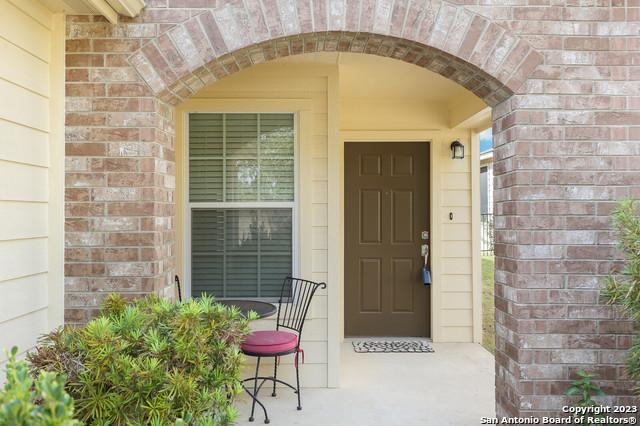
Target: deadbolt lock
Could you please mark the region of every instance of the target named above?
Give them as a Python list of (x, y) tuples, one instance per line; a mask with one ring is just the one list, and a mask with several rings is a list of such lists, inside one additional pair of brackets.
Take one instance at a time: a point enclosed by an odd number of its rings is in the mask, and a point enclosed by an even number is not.
[(422, 231), (421, 234), (421, 239), (424, 240), (429, 240), (429, 231)]

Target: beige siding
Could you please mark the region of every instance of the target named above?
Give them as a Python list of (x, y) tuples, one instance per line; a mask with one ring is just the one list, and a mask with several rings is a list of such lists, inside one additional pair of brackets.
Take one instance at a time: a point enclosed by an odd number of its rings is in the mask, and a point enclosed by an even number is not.
[[(460, 135), (451, 135), (438, 147), (436, 160), (440, 165), (440, 218), (441, 233), (440, 250), (441, 291), (440, 296), (441, 321), (440, 341), (473, 341), (473, 297), (472, 198), (471, 194), (472, 184), (472, 155), (469, 133)], [(458, 138), (467, 146), (465, 158), (461, 160), (452, 160), (449, 141)]]
[[(52, 151), (52, 143), (63, 144), (55, 132), (63, 124), (51, 125), (52, 117), (61, 117), (62, 111), (55, 115), (52, 110), (55, 100), (51, 89), (63, 84), (62, 75), (55, 70), (58, 50), (55, 38), (61, 34), (60, 19), (36, 0), (0, 0), (0, 97), (3, 101), (0, 105), (0, 360), (4, 359), (4, 350), (16, 345), (23, 351), (33, 346), (38, 336), (61, 323), (61, 318), (51, 316), (51, 310), (62, 311), (62, 286), (61, 265), (52, 266), (51, 252), (56, 252), (54, 262), (62, 257), (62, 246), (52, 250), (52, 244), (60, 243), (57, 230), (62, 228), (62, 214), (52, 210), (60, 206), (53, 197), (62, 194), (62, 186), (50, 179), (62, 170), (52, 170), (51, 164), (58, 164), (58, 159), (51, 159), (51, 152), (60, 152), (59, 148)], [(56, 231), (55, 239), (50, 237), (54, 227)], [(59, 305), (52, 309), (52, 303)], [(52, 189), (52, 184), (60, 186)], [(59, 81), (52, 76), (60, 77)]]
[[(328, 68), (301, 65), (285, 66), (274, 64), (265, 64), (232, 76), (203, 89), (190, 100), (181, 105), (178, 110), (177, 133), (179, 137), (177, 151), (178, 181), (186, 182), (181, 165), (184, 158), (183, 118), (185, 112), (192, 111), (264, 112), (275, 111), (297, 112), (299, 121), (298, 138), (299, 197), (299, 275), (320, 281), (327, 280), (328, 264), (327, 256), (328, 242), (327, 138), (328, 132), (327, 96)], [(305, 351), (305, 361), (301, 371), (306, 387), (326, 387), (328, 382), (327, 375), (327, 293), (323, 289), (315, 298), (304, 330), (302, 345)], [(271, 329), (275, 328), (274, 317), (254, 323), (254, 329)], [(178, 271), (183, 270), (186, 253), (181, 240), (179, 244)], [(294, 368), (282, 368), (282, 377), (295, 380)], [(178, 204), (183, 206), (185, 192), (178, 191)], [(292, 356), (283, 358), (282, 364), (293, 364)], [(265, 373), (273, 368), (268, 359), (265, 364)], [(179, 208), (178, 224), (182, 223), (183, 212)]]

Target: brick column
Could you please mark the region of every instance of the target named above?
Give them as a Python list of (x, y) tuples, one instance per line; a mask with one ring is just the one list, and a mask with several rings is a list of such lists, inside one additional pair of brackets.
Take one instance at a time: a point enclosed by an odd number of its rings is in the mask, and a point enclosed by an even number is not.
[(173, 108), (156, 99), (128, 62), (126, 57), (141, 46), (141, 38), (131, 38), (132, 34), (149, 37), (156, 35), (156, 25), (141, 25), (128, 32), (129, 38), (113, 38), (121, 28), (105, 23), (101, 17), (78, 16), (69, 18), (66, 62), (67, 66), (66, 105), (66, 189), (65, 318), (67, 323), (84, 322), (97, 310), (104, 294), (115, 291), (134, 298), (151, 292), (171, 296), (174, 265), (172, 256), (175, 174), (174, 149)]
[[(610, 397), (610, 404), (634, 404), (633, 391), (634, 383), (628, 380), (622, 363), (630, 343), (634, 323), (622, 319), (617, 311), (599, 301), (599, 292), (604, 276), (619, 264), (609, 217), (617, 199), (639, 194), (632, 185), (640, 180), (632, 154), (638, 145), (625, 140), (626, 129), (584, 124), (618, 114), (614, 112), (596, 113), (579, 108), (582, 101), (559, 95), (529, 93), (516, 95), (494, 108), (495, 237), (496, 271), (495, 275), (496, 329), (496, 401), (498, 416), (532, 416), (557, 415), (561, 407), (569, 400), (563, 395), (580, 369), (597, 374), (599, 383)], [(599, 101), (602, 108), (610, 110), (624, 103), (620, 98), (602, 97)]]

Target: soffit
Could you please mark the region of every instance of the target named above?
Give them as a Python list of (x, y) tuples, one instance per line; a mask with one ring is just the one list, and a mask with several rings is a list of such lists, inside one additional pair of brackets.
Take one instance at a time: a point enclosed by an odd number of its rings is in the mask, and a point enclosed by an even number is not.
[(105, 16), (111, 22), (116, 24), (118, 15), (122, 15), (130, 17), (137, 16), (145, 5), (145, 0), (40, 0), (46, 7), (55, 12), (64, 12), (68, 14), (97, 14)]

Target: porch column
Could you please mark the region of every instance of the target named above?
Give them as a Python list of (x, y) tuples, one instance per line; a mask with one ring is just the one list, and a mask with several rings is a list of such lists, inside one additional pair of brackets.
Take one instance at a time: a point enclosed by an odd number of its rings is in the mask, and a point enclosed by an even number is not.
[[(622, 363), (631, 341), (632, 322), (623, 320), (616, 311), (599, 300), (599, 291), (607, 274), (619, 264), (609, 217), (616, 200), (631, 196), (638, 197), (636, 158), (632, 157), (638, 144), (626, 140), (626, 129), (610, 127), (606, 117), (616, 117), (614, 112), (597, 113), (583, 110), (589, 105), (574, 96), (520, 93), (494, 108), (495, 238), (496, 269), (495, 278), (496, 329), (496, 400), (498, 416), (533, 416), (556, 415), (569, 400), (563, 395), (580, 369), (598, 375), (597, 383), (610, 395), (611, 404), (633, 403), (632, 390), (634, 384), (627, 379)], [(613, 109), (625, 102), (613, 96), (599, 99), (602, 108)]]
[[(175, 207), (174, 200), (175, 182), (173, 108), (154, 97), (146, 84), (126, 60), (130, 53), (140, 47), (141, 39), (129, 34), (129, 38), (89, 39), (97, 36), (116, 37), (119, 29), (96, 16), (70, 16), (67, 28), (66, 61), (66, 188), (65, 319), (67, 324), (86, 322), (97, 311), (104, 296), (110, 292), (117, 292), (129, 297), (137, 297), (151, 293), (173, 297), (174, 256), (173, 252)], [(138, 37), (153, 37), (156, 31), (156, 26), (140, 26)]]

